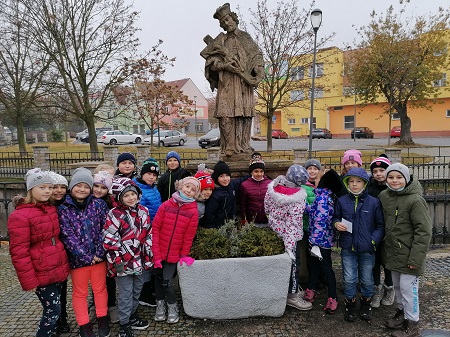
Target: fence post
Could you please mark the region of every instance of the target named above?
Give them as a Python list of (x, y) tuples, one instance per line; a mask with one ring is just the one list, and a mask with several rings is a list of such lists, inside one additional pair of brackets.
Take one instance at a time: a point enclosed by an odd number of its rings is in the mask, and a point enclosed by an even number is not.
[(110, 145), (105, 145), (103, 150), (104, 156), (104, 161), (108, 163), (114, 167), (116, 166), (116, 162), (118, 155), (118, 146)]
[(34, 166), (46, 171), (50, 170), (49, 151), (49, 146), (32, 146), (33, 152), (34, 162)]
[(137, 166), (140, 167), (144, 164), (142, 163), (151, 156), (151, 146), (147, 145), (140, 145), (138, 146), (137, 147)]
[(391, 148), (387, 149), (385, 149), (385, 153), (388, 157), (392, 164), (393, 163), (401, 163), (402, 158), (401, 153), (401, 149)]
[(301, 164), (303, 165), (308, 158), (308, 150), (304, 148), (300, 148), (298, 149), (293, 149), (294, 157), (293, 163)]

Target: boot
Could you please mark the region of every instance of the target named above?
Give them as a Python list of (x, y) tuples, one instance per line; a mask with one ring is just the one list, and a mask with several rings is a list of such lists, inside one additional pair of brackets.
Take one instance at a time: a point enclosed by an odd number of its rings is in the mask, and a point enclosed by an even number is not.
[(67, 315), (62, 315), (58, 318), (57, 323), (57, 329), (58, 333), (69, 333), (70, 331), (70, 327), (67, 320)]
[(354, 322), (356, 319), (356, 300), (355, 298), (351, 299), (345, 298), (345, 310), (344, 319), (349, 322)]
[(96, 336), (93, 330), (93, 326), (90, 322), (79, 327), (79, 336), (82, 337), (96, 337)]
[(124, 325), (120, 325), (119, 332), (119, 337), (134, 337), (133, 331), (130, 323), (128, 323)]
[(179, 315), (177, 303), (172, 304), (168, 303), (168, 308), (167, 323), (177, 323), (179, 320)]
[(385, 326), (388, 328), (393, 329), (400, 329), (403, 327), (404, 317), (404, 310), (402, 309), (397, 309), (397, 311), (393, 317), (385, 322)]
[(384, 289), (384, 294), (381, 301), (381, 304), (384, 305), (388, 306), (393, 304), (395, 299), (395, 291), (393, 286), (389, 286), (383, 285)]
[(392, 337), (420, 337), (421, 335), (419, 327), (419, 322), (404, 319), (402, 330), (400, 330), (396, 331), (391, 334)]
[(371, 303), (371, 307), (375, 308), (379, 308), (382, 297), (383, 299), (384, 293), (384, 288), (382, 284), (381, 284), (377, 286), (374, 286), (374, 290)]
[(157, 300), (157, 305), (155, 314), (154, 319), (156, 321), (162, 321), (166, 320), (166, 304), (165, 300)]
[(364, 320), (371, 320), (372, 318), (372, 312), (371, 303), (372, 299), (370, 296), (369, 298), (361, 297), (360, 300), (360, 318)]
[(102, 317), (98, 317), (97, 321), (98, 325), (98, 336), (101, 337), (109, 337), (110, 333), (109, 319), (108, 316), (104, 316)]

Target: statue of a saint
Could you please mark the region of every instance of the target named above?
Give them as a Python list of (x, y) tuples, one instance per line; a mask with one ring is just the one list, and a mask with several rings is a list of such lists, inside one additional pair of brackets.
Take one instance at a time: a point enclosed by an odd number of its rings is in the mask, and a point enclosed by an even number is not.
[(220, 21), (220, 27), (224, 29), (226, 33), (221, 33), (214, 39), (208, 35), (203, 39), (207, 45), (199, 54), (206, 59), (205, 66), (205, 76), (209, 82), (212, 90), (217, 89), (215, 117), (219, 120), (221, 155), (230, 158), (234, 156), (239, 159), (241, 153), (250, 155), (253, 151), (250, 145), (252, 119), (255, 113), (254, 107), (255, 103), (255, 89), (264, 76), (264, 63), (262, 53), (258, 46), (247, 32), (238, 29), (239, 20), (235, 12), (231, 12), (229, 2), (217, 9), (212, 17)]

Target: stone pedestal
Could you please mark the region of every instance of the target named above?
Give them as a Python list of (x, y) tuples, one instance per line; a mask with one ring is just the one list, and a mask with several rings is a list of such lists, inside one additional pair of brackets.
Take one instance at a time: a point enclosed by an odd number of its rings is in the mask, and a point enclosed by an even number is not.
[(393, 163), (401, 163), (402, 158), (401, 153), (401, 149), (395, 148), (386, 148), (385, 151), (385, 153), (388, 157), (392, 164)]
[(80, 167), (83, 167), (90, 170), (93, 173), (97, 166), (101, 165), (102, 164), (110, 164), (109, 162), (103, 161), (88, 161), (84, 162), (79, 162), (67, 164), (67, 165), (70, 169), (71, 175), (72, 176), (75, 170)]
[(32, 146), (33, 150), (34, 163), (34, 167), (36, 167), (40, 168), (45, 171), (50, 170), (49, 153), (49, 147), (47, 146)]

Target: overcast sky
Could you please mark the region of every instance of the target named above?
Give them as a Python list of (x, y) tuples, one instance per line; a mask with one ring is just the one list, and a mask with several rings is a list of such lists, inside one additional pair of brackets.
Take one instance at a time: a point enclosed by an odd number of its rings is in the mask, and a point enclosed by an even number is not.
[[(199, 54), (205, 45), (202, 38), (208, 34), (214, 37), (222, 31), (217, 21), (212, 16), (217, 8), (224, 4), (227, 0), (134, 0), (134, 6), (141, 14), (137, 25), (142, 30), (138, 35), (142, 45), (142, 50), (149, 50), (161, 38), (164, 42), (161, 48), (168, 57), (176, 57), (175, 66), (167, 70), (164, 80), (169, 81), (185, 78), (191, 78), (200, 90), (207, 96), (208, 92), (208, 84), (203, 75), (204, 60)], [(383, 12), (391, 5), (399, 7), (397, 0), (317, 0), (314, 8), (320, 8), (323, 13), (322, 25), (318, 32), (318, 40), (321, 34), (327, 35), (336, 32), (332, 45), (342, 48), (344, 44), (352, 42), (356, 35), (354, 26), (359, 27), (366, 25), (370, 20), (370, 14), (373, 9), (378, 13)], [(435, 13), (439, 7), (449, 8), (450, 0), (411, 0), (407, 6), (408, 16)], [(256, 9), (256, 0), (240, 0), (236, 1), (228, 0), (232, 10), (236, 11), (237, 4), (245, 22), (250, 22), (249, 8)], [(299, 7), (309, 8), (310, 2), (298, 0)], [(270, 5), (275, 6), (277, 0), (267, 0)]]

